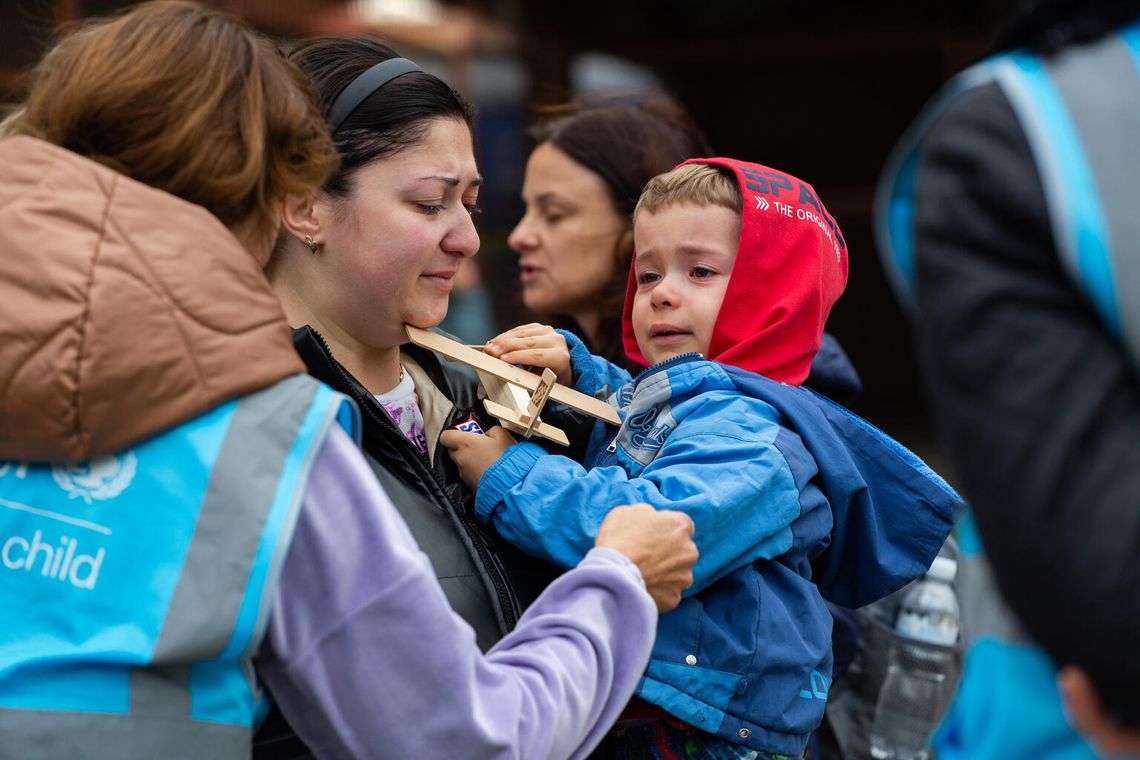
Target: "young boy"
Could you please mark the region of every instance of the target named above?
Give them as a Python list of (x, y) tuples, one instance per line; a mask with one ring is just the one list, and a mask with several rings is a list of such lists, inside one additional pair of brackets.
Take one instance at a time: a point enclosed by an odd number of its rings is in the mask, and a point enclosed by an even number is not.
[(725, 159), (693, 160), (649, 182), (634, 213), (635, 255), (624, 310), (624, 339), (629, 356), (651, 366), (632, 380), (626, 372), (587, 353), (578, 339), (534, 324), (498, 336), (488, 348), (506, 361), (550, 367), (583, 392), (607, 396), (623, 420), (618, 431), (596, 424), (582, 464), (493, 429), (486, 437), (449, 431), (442, 439), (476, 494), (476, 512), (514, 544), (560, 565), (571, 566), (584, 555), (602, 518), (613, 504), (639, 502), (687, 512), (694, 520), (700, 556), (692, 585), (678, 609), (661, 617), (654, 652), (638, 695), (663, 710), (655, 719), (620, 731), (614, 741), (652, 757), (799, 757), (823, 714), (831, 671), (831, 618), (823, 597), (852, 608), (884, 595), (926, 570), (952, 526), (958, 501), (952, 490), (903, 448), (849, 413), (798, 387), (808, 375), (829, 311), (846, 284), (847, 250), (838, 228), (808, 183), (766, 167)]

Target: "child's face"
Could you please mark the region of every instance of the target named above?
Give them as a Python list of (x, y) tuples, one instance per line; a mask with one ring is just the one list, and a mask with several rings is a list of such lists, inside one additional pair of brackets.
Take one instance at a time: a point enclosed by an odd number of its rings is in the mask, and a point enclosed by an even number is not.
[(738, 249), (741, 230), (740, 214), (720, 206), (703, 206), (685, 202), (666, 206), (653, 213), (639, 212), (634, 227), (635, 251), (634, 273), (637, 285), (632, 308), (632, 323), (639, 348), (649, 363), (654, 364), (685, 353), (694, 352), (707, 356), (715, 322), (727, 287)]

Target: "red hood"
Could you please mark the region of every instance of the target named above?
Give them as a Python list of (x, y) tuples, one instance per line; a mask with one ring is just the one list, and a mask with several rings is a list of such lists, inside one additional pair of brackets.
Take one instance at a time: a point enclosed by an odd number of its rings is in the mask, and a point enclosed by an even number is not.
[[(846, 245), (838, 226), (807, 182), (764, 166), (725, 158), (706, 158), (683, 162), (723, 167), (734, 172), (743, 194), (741, 241), (727, 290), (713, 331), (708, 358), (795, 385), (802, 384), (818, 349), (829, 312), (846, 285), (848, 266)], [(623, 337), (626, 353), (637, 363), (648, 364), (637, 345), (630, 317), (636, 285), (631, 268), (623, 314)]]

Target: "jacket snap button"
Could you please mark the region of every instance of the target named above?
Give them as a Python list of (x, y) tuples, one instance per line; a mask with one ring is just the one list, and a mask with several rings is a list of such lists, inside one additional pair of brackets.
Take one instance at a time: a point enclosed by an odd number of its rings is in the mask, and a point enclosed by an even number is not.
[(689, 654), (691, 655), (686, 656), (685, 661), (688, 665), (694, 665), (697, 663), (697, 659), (695, 655)]
[(739, 735), (742, 739), (746, 738), (750, 735), (750, 731), (746, 728), (739, 729)]

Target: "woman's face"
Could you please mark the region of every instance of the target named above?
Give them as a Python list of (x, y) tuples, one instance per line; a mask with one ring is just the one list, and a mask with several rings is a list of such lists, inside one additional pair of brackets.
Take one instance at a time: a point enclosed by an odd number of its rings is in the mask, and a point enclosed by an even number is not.
[(344, 198), (323, 197), (317, 204), (323, 238), (321, 252), (322, 304), (334, 313), (338, 326), (356, 340), (370, 347), (391, 347), (406, 342), (403, 326), (406, 322), (425, 329), (439, 324), (447, 313), (449, 294), (463, 259), (476, 255), (480, 242), (471, 217), (481, 181), (476, 166), (470, 132), (464, 121), (441, 117), (432, 121), (419, 142), (361, 168), (353, 175), (351, 192)]
[(529, 309), (542, 312), (577, 315), (595, 308), (597, 299), (616, 273), (620, 256), (617, 243), (629, 230), (629, 222), (615, 210), (606, 186), (601, 178), (550, 143), (543, 143), (535, 149), (528, 160), (522, 194), (526, 207), (525, 215), (508, 238), (508, 243), (519, 255), (520, 276), (524, 302)]

